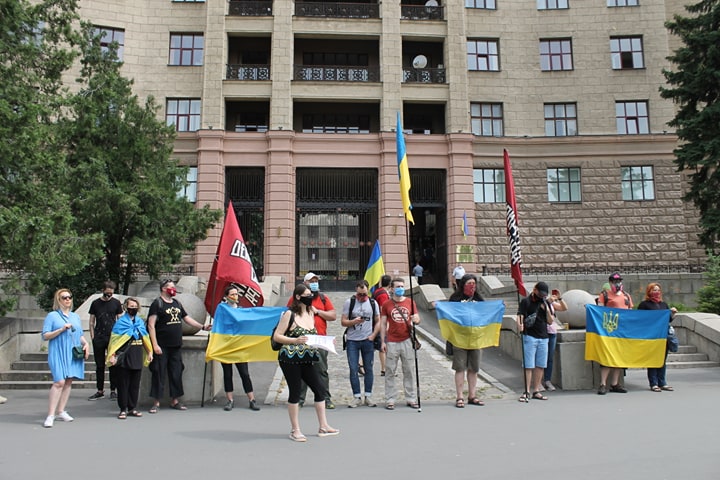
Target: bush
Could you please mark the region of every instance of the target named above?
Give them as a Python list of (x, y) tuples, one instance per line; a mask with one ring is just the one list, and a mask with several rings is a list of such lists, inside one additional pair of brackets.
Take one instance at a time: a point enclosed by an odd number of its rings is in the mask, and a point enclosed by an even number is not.
[(698, 310), (704, 312), (718, 314), (720, 315), (720, 257), (709, 253), (708, 258), (707, 268), (704, 274), (705, 284), (698, 292)]

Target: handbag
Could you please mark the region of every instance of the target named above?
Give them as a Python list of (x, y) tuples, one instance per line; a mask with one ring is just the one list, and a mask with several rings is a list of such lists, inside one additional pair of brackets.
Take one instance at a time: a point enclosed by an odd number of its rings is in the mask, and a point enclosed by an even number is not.
[(117, 350), (114, 355), (115, 359), (114, 364), (113, 362), (112, 366), (126, 367), (126, 356), (128, 351), (130, 347), (130, 344), (133, 339), (131, 337), (124, 346)]
[(446, 355), (450, 356), (454, 355), (454, 348), (453, 344), (449, 341), (446, 341), (445, 350)]
[(85, 355), (82, 345), (77, 345), (72, 347), (72, 357), (77, 360), (84, 359)]
[[(277, 323), (271, 332), (270, 339), (271, 347), (273, 351), (279, 351), (282, 347), (284, 345), (274, 340), (274, 335), (277, 328)], [(288, 327), (284, 334), (286, 336), (290, 331), (292, 325), (294, 321), (294, 313), (292, 312), (289, 320)], [(279, 325), (279, 319), (278, 322)]]

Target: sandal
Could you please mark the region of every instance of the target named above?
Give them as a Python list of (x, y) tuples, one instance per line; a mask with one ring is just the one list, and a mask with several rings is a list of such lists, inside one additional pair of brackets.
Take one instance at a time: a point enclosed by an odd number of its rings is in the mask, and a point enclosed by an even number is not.
[(476, 397), (469, 397), (468, 399), (468, 403), (469, 405), (484, 406), (484, 402), (479, 399)]
[(365, 374), (365, 370), (363, 365), (359, 365), (358, 368), (358, 373), (360, 376), (364, 376)]
[(529, 397), (530, 396), (529, 392), (525, 392), (519, 397), (518, 401), (524, 403), (528, 403)]
[(136, 410), (131, 410), (128, 415), (134, 417), (142, 417), (143, 415), (142, 413)]
[(339, 435), (340, 431), (331, 427), (327, 427), (329, 428), (320, 428), (318, 432), (318, 437), (323, 437)]
[(296, 442), (306, 442), (307, 438), (301, 433), (295, 434), (296, 430), (292, 430), (289, 436), (290, 439)]
[(380, 374), (383, 378), (386, 374), (385, 370), (381, 370)]
[(546, 400), (549, 398), (541, 393), (542, 392), (537, 391), (532, 394), (532, 399), (541, 400)]
[(183, 404), (179, 402), (175, 402), (175, 403), (170, 405), (170, 408), (177, 410), (181, 410), (182, 411), (187, 410), (187, 407)]
[(123, 411), (122, 411), (118, 414), (117, 418), (123, 420), (125, 420), (127, 417), (127, 412)]
[(158, 412), (159, 408), (159, 406), (158, 405), (154, 405), (149, 409), (148, 413), (152, 414), (156, 414)]
[(414, 409), (418, 409), (420, 408), (418, 403), (416, 402), (407, 402), (406, 405), (407, 406)]
[(662, 391), (661, 387), (655, 385), (650, 388), (652, 392), (662, 392)]
[(670, 391), (674, 391), (673, 387), (672, 387), (668, 385), (660, 386), (661, 390)]
[(462, 398), (458, 398), (457, 400), (456, 398), (455, 407), (458, 408), (464, 408), (465, 404), (464, 405), (464, 401)]
[(391, 403), (388, 403), (385, 408), (388, 410), (393, 410), (395, 409), (395, 405)]

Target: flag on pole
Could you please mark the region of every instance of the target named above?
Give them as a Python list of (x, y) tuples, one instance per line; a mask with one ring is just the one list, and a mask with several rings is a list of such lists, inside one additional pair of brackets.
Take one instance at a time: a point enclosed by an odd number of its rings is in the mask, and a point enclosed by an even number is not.
[(372, 251), (364, 277), (365, 280), (367, 281), (371, 288), (371, 292), (374, 292), (375, 287), (380, 281), (382, 276), (385, 275), (384, 265), (379, 240), (377, 240)]
[(436, 302), (436, 312), (441, 333), (444, 338), (457, 347), (465, 349), (479, 349), (499, 345), (500, 331), (505, 308), (503, 301), (499, 300), (477, 302)]
[(254, 307), (263, 305), (264, 299), (252, 262), (237, 221), (231, 201), (228, 208), (223, 229), (209, 279), (204, 303), (208, 312), (214, 313), (215, 309), (222, 300), (225, 288), (231, 284), (235, 284), (239, 291), (239, 304), (244, 307)]
[(411, 212), (412, 208), (409, 192), (411, 188), (411, 184), (404, 137), (399, 111), (397, 113), (396, 140), (396, 144), (398, 167), (400, 190), (404, 214), (407, 220), (414, 224), (414, 220)]
[(463, 216), (461, 224), (461, 230), (464, 238), (466, 238), (469, 234), (469, 230), (466, 213), (467, 212), (463, 211)]
[(598, 306), (589, 304), (586, 308), (586, 338), (585, 359), (597, 362), (604, 366), (622, 368), (660, 368), (665, 360), (667, 338), (670, 318), (670, 310), (641, 310), (621, 309)]
[(504, 162), (505, 188), (506, 200), (506, 211), (507, 231), (511, 252), (511, 275), (520, 295), (526, 296), (527, 292), (522, 280), (522, 273), (521, 269), (522, 263), (522, 259), (519, 230), (513, 178), (510, 158), (507, 150), (503, 148)]

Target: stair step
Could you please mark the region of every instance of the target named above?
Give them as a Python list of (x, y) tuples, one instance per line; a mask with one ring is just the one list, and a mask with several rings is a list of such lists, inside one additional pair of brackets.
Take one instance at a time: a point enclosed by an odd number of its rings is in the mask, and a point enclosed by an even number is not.
[(680, 354), (684, 354), (697, 353), (697, 347), (693, 345), (680, 345), (677, 353)]
[[(48, 389), (52, 386), (52, 381), (0, 381), (0, 391), (5, 390), (43, 390)], [(72, 384), (72, 389), (84, 389), (93, 390), (97, 387), (95, 381), (82, 380), (84, 381), (75, 380)], [(106, 381), (106, 390), (109, 389), (109, 383)]]
[[(52, 381), (52, 376), (50, 370), (17, 370), (13, 371), (0, 372), (0, 381)], [(95, 381), (97, 378), (95, 371), (85, 371), (85, 376), (84, 380), (91, 381)]]
[(720, 363), (707, 360), (703, 361), (697, 361), (675, 362), (667, 362), (667, 369), (678, 369), (697, 368), (720, 367)]
[[(43, 361), (47, 363), (48, 354), (45, 352), (35, 352), (31, 353), (20, 353), (20, 361)], [(94, 354), (91, 353), (86, 361), (87, 362), (94, 362)]]
[(705, 361), (709, 358), (707, 354), (703, 353), (672, 353), (668, 355), (667, 363), (683, 362)]

